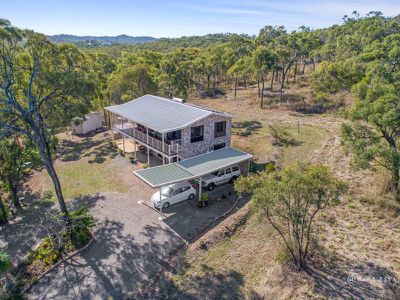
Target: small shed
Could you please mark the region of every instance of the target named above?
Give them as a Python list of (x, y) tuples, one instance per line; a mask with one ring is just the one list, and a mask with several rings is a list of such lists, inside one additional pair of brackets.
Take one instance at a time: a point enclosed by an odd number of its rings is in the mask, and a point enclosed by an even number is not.
[(99, 112), (93, 112), (88, 114), (83, 118), (74, 118), (71, 123), (72, 132), (75, 134), (80, 135), (85, 135), (90, 132), (92, 132), (102, 127), (103, 125), (103, 114)]

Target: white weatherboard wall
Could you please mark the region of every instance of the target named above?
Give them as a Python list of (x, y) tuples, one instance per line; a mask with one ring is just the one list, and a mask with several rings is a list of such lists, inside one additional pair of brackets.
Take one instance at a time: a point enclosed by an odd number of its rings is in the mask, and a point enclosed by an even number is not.
[(84, 135), (88, 133), (96, 130), (102, 127), (103, 115), (100, 113), (91, 113), (87, 115), (86, 115), (84, 120), (81, 124), (77, 125), (75, 125), (73, 121), (71, 125), (73, 133), (80, 135)]

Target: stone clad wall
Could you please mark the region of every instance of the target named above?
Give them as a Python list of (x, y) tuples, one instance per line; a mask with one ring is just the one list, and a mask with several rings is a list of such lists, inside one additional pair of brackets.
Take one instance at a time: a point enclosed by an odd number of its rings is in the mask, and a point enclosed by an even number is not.
[[(182, 130), (182, 153), (181, 155), (182, 159), (188, 158), (202, 154), (213, 150), (214, 144), (225, 143), (227, 147), (231, 145), (231, 118), (215, 115), (213, 115), (196, 123)], [(191, 127), (199, 126), (204, 124), (204, 140), (196, 143), (191, 143)], [(214, 136), (214, 122), (226, 121), (226, 135), (215, 139)]]

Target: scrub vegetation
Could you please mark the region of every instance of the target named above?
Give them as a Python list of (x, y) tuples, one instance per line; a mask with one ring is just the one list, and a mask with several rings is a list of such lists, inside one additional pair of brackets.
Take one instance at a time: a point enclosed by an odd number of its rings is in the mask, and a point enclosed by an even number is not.
[[(140, 293), (149, 298), (201, 298), (210, 299), (263, 298), (268, 299), (311, 298), (395, 299), (399, 296), (400, 192), (400, 111), (399, 107), (400, 51), (400, 16), (387, 17), (376, 11), (362, 17), (356, 12), (343, 18), (343, 24), (313, 31), (305, 25), (290, 33), (283, 27), (264, 26), (257, 36), (227, 34), (159, 40), (138, 46), (122, 45), (87, 47), (51, 43), (45, 35), (14, 27), (8, 20), (0, 19), (0, 221), (6, 226), (22, 223), (27, 214), (35, 214), (38, 221), (33, 227), (52, 226), (38, 244), (28, 247), (22, 278), (6, 248), (0, 255), (6, 292), (14, 297), (25, 284), (90, 241), (93, 221), (89, 210), (73, 207), (74, 199), (103, 192), (130, 193), (134, 190), (118, 171), (121, 164), (129, 164), (128, 159), (121, 156), (106, 131), (91, 137), (72, 137), (67, 133), (70, 122), (92, 110), (102, 110), (106, 105), (119, 104), (148, 93), (169, 97), (182, 97), (192, 103), (234, 114), (233, 145), (254, 155), (257, 173), (247, 179), (239, 180), (235, 187), (239, 198), (249, 202), (172, 258), (170, 267), (158, 272)], [(36, 208), (47, 203), (41, 199), (51, 197), (58, 201), (58, 210), (49, 216)]]

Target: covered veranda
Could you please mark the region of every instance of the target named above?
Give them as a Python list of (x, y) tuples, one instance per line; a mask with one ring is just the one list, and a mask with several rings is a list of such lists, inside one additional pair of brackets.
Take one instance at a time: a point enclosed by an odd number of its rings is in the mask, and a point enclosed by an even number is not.
[[(234, 165), (239, 165), (243, 175), (247, 175), (249, 169), (249, 165), (252, 155), (231, 147), (227, 147), (221, 149), (177, 162), (165, 165), (134, 171), (134, 174), (151, 187), (155, 189), (158, 188), (160, 189), (165, 186), (184, 181), (194, 180), (198, 182), (198, 196), (200, 200), (202, 192), (202, 177), (206, 175), (227, 167)], [(162, 202), (160, 206), (162, 211)]]

